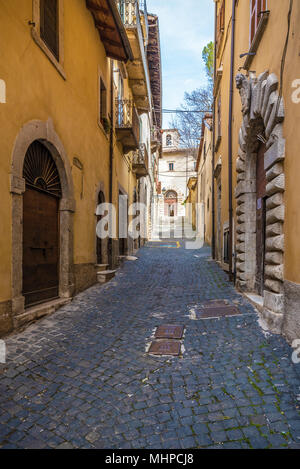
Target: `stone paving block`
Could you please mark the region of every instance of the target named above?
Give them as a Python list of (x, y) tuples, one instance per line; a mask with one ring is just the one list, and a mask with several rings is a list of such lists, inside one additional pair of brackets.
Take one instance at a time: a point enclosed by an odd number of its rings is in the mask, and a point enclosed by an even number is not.
[[(7, 339), (9, 362), (0, 374), (0, 433), (0, 448), (56, 448), (60, 447), (123, 449), (154, 448), (261, 448), (299, 445), (299, 403), (300, 369), (290, 359), (292, 351), (282, 337), (264, 334), (258, 325), (256, 313), (250, 304), (236, 292), (219, 266), (209, 260), (210, 252), (206, 247), (199, 251), (199, 257), (195, 258), (195, 252), (182, 249), (164, 250), (141, 248), (138, 262), (124, 264), (113, 283), (103, 286), (98, 284), (77, 296), (70, 305), (32, 325), (24, 331)], [(146, 353), (146, 346), (152, 340), (150, 336), (157, 326), (164, 324), (181, 324), (186, 326), (184, 341), (185, 352), (181, 358), (151, 356)], [(242, 314), (235, 317), (198, 321), (192, 316), (191, 307), (215, 299), (226, 300), (237, 307)]]

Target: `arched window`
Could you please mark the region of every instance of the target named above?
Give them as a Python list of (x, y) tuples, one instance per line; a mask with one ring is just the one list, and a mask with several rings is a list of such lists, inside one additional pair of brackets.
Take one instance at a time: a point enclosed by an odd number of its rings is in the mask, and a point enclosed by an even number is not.
[(175, 191), (171, 190), (167, 192), (166, 193), (165, 198), (168, 199), (176, 199), (177, 201), (177, 193)]
[(169, 133), (166, 137), (166, 145), (168, 146), (172, 146), (172, 137)]
[(165, 208), (164, 210), (165, 216), (173, 217), (177, 216), (177, 201), (178, 197), (176, 191), (172, 190), (170, 190), (166, 192), (165, 197)]

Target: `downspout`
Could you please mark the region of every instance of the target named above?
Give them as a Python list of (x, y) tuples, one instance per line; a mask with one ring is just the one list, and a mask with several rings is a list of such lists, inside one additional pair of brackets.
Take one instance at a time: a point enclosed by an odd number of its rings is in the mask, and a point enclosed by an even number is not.
[[(109, 203), (112, 204), (113, 202), (113, 159), (114, 127), (114, 80), (113, 59), (110, 60), (111, 64), (110, 71), (111, 75), (110, 92), (110, 98), (111, 120), (110, 133), (109, 156)], [(112, 245), (113, 239), (109, 235), (108, 242), (108, 255), (109, 265), (111, 269), (113, 266)], [(112, 226), (112, 220), (110, 220), (110, 226)]]
[[(215, 104), (216, 100), (214, 95), (213, 97), (213, 120), (212, 153), (212, 191), (212, 258), (214, 259), (216, 258), (215, 247), (215, 185), (214, 181), (215, 159)], [(215, 3), (215, 30), (214, 37), (215, 35), (214, 42), (214, 85), (216, 82), (216, 59), (217, 47), (216, 40), (217, 36), (216, 32), (217, 26), (217, 3)]]
[(230, 82), (229, 109), (228, 130), (228, 172), (229, 194), (229, 280), (233, 282), (233, 251), (232, 247), (233, 243), (233, 206), (232, 183), (232, 129), (233, 107), (233, 94), (234, 90), (233, 86), (234, 80), (234, 65), (235, 43), (235, 25), (236, 19), (235, 15), (236, 5), (236, 0), (232, 0), (232, 20), (231, 43), (231, 59)]

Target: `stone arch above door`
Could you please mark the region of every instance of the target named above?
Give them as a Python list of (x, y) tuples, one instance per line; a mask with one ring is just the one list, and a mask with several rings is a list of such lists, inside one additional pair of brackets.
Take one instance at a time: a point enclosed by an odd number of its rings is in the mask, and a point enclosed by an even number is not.
[(23, 212), (23, 194), (25, 191), (25, 179), (23, 179), (23, 169), (25, 156), (30, 145), (35, 141), (39, 141), (48, 148), (57, 167), (60, 179), (62, 196), (59, 207), (61, 232), (60, 237), (60, 262), (59, 273), (60, 277), (59, 294), (61, 298), (68, 298), (72, 296), (73, 290), (73, 214), (75, 210), (74, 190), (71, 172), (70, 164), (63, 146), (54, 128), (52, 120), (50, 119), (45, 122), (37, 120), (29, 122), (23, 126), (18, 135), (15, 142), (12, 154), (11, 189), (12, 199), (12, 310), (14, 318), (24, 314), (24, 298), (22, 295), (22, 254), (23, 230), (22, 226)]
[(284, 204), (285, 177), (284, 173), (285, 143), (283, 136), (284, 104), (278, 93), (278, 80), (275, 74), (264, 72), (257, 79), (253, 73), (248, 77), (242, 74), (237, 75), (236, 84), (241, 96), (243, 120), (239, 135), (239, 154), (236, 162), (237, 184), (235, 195), (237, 202), (236, 255), (237, 285), (241, 290), (250, 292), (254, 290), (254, 286), (256, 267), (256, 178), (255, 173), (257, 152), (261, 141), (267, 145), (264, 160), (267, 181), (266, 192), (267, 197), (266, 234), (265, 285), (263, 315), (270, 328), (277, 333), (281, 331), (284, 309), (284, 215), (285, 211)]

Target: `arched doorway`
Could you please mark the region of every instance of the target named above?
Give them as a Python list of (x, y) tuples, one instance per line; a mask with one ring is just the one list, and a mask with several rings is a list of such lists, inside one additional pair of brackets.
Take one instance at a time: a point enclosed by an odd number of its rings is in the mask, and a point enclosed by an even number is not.
[(285, 238), (284, 233), (285, 211), (284, 197), (285, 187), (285, 140), (283, 134), (283, 123), (285, 115), (283, 97), (276, 91), (280, 82), (275, 74), (265, 71), (257, 79), (253, 72), (248, 78), (242, 74), (237, 75), (236, 82), (241, 98), (243, 119), (239, 134), (239, 148), (236, 163), (237, 178), (238, 182), (235, 192), (237, 206), (236, 241), (236, 285), (241, 291), (255, 292), (263, 296), (263, 305), (262, 314), (270, 329), (277, 333), (281, 331), (285, 306), (284, 267)]
[(172, 191), (168, 191), (165, 196), (165, 216), (174, 217), (178, 216), (177, 215), (177, 207), (178, 197), (176, 192), (171, 190)]
[[(100, 265), (105, 263), (104, 260), (105, 260), (104, 257), (105, 251), (104, 240), (100, 238), (97, 236), (96, 254), (97, 256), (97, 264)], [(101, 190), (98, 195), (98, 205), (104, 204), (105, 202), (105, 197), (103, 192)], [(97, 223), (102, 219), (104, 215), (100, 216), (97, 216)]]
[(23, 295), (25, 299), (25, 307), (59, 297), (59, 201), (62, 195), (59, 174), (55, 163), (48, 149), (40, 141), (35, 141), (29, 147), (26, 153), (23, 170), (23, 175), (26, 184), (26, 188), (23, 198)]
[[(24, 226), (23, 215), (28, 215), (27, 204), (25, 193), (29, 188), (30, 184), (34, 183), (34, 189), (45, 194), (52, 191), (52, 195), (55, 199), (58, 210), (58, 235), (58, 274), (59, 286), (58, 297), (62, 302), (67, 300), (74, 294), (73, 249), (73, 217), (76, 207), (71, 169), (68, 157), (61, 141), (54, 128), (53, 121), (49, 119), (45, 122), (36, 120), (26, 123), (18, 133), (12, 153), (11, 189), (12, 199), (12, 306), (13, 320), (16, 327), (33, 319), (35, 313), (38, 319), (38, 310), (25, 311), (25, 298), (23, 292), (30, 293), (27, 286), (23, 286), (25, 275), (23, 275), (23, 259), (24, 255), (23, 248), (24, 237), (28, 236), (23, 231)], [(51, 185), (49, 192), (41, 174), (37, 174), (33, 180), (25, 164), (25, 158), (30, 163), (30, 158), (28, 150), (32, 144), (37, 142), (41, 145), (44, 153), (48, 149), (47, 157), (51, 156), (51, 165), (54, 161), (53, 169), (59, 176), (60, 192), (57, 187)], [(31, 299), (26, 300), (27, 306), (35, 300)], [(40, 245), (33, 245), (28, 247), (46, 248)], [(36, 162), (43, 157), (36, 155)], [(41, 302), (46, 302), (49, 298), (43, 298)], [(29, 265), (25, 261), (25, 267)], [(49, 285), (51, 289), (55, 285)], [(44, 251), (39, 249), (43, 255)]]

